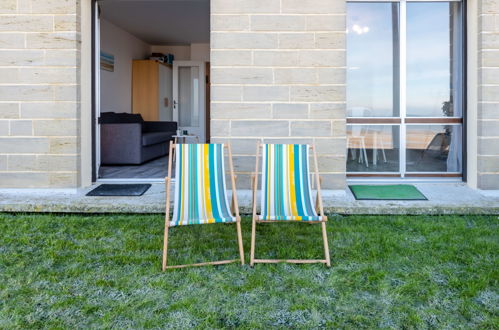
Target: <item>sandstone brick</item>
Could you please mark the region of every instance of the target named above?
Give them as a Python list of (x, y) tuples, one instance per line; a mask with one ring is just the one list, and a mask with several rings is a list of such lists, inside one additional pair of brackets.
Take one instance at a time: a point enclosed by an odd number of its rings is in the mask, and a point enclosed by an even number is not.
[(19, 118), (19, 104), (17, 103), (0, 103), (0, 119), (14, 119)]
[(315, 119), (344, 119), (346, 115), (345, 103), (312, 103), (310, 107), (310, 118)]
[(332, 123), (332, 136), (335, 137), (346, 137), (346, 120), (333, 120)]
[(216, 137), (220, 136), (221, 137), (228, 136), (230, 133), (230, 121), (228, 120), (214, 120), (212, 119), (210, 124), (211, 124), (210, 130), (211, 134), (211, 136)]
[(499, 119), (499, 103), (481, 103), (480, 105), (479, 103), (478, 119)]
[(211, 11), (213, 14), (228, 13), (240, 13), (244, 14), (251, 13), (279, 13), (280, 9), (280, 0), (254, 0), (250, 1), (246, 0), (211, 0)]
[[(259, 139), (255, 138), (231, 138), (229, 139), (218, 139), (216, 143), (226, 142), (230, 142), (232, 149), (232, 153), (235, 155), (255, 155), (256, 153), (256, 146)], [(253, 168), (254, 166), (256, 164), (253, 164)]]
[(37, 120), (33, 122), (34, 134), (36, 136), (76, 136), (78, 133), (77, 124), (77, 120)]
[(50, 173), (48, 174), (49, 178), (49, 185), (55, 188), (68, 188), (77, 186), (78, 178), (77, 172), (72, 172), (74, 173)]
[(479, 100), (482, 101), (495, 102), (499, 102), (499, 86), (482, 86), (480, 95)]
[(32, 136), (33, 134), (33, 125), (32, 121), (28, 120), (11, 120), (10, 123), (10, 135), (13, 136)]
[(7, 155), (0, 155), (0, 171), (4, 171), (7, 170)]
[(54, 100), (59, 101), (77, 101), (78, 99), (78, 90), (79, 86), (77, 85), (57, 85), (55, 86), (54, 87)]
[(37, 49), (35, 48), (44, 49), (48, 48), (53, 49), (76, 49), (78, 46), (80, 40), (78, 34), (71, 32), (55, 32), (53, 33), (31, 33), (26, 35), (27, 45), (28, 48)]
[(479, 138), (478, 143), (478, 154), (484, 156), (490, 156), (499, 155), (499, 138)]
[(225, 33), (211, 32), (211, 45), (212, 49), (268, 49), (277, 48), (278, 42), (278, 38), (277, 34), (267, 33)]
[(44, 100), (51, 100), (53, 96), (53, 90), (51, 86), (43, 85), (19, 85), (17, 86), (2, 86), (0, 89), (0, 101), (26, 101), (35, 100), (39, 101)]
[(242, 137), (246, 136), (251, 137), (261, 137), (284, 136), (289, 136), (289, 121), (263, 120), (256, 121), (238, 120), (233, 120), (231, 124), (231, 136), (238, 137)]
[(211, 101), (241, 101), (243, 92), (242, 86), (220, 86), (212, 85), (210, 90), (211, 96)]
[(9, 135), (9, 121), (7, 120), (0, 120), (0, 136), (5, 136)]
[(49, 149), (49, 144), (47, 138), (23, 137), (0, 137), (0, 153), (22, 154), (23, 153), (47, 153)]
[(274, 104), (272, 108), (273, 108), (272, 112), (273, 118), (278, 119), (308, 119), (308, 104), (295, 104), (283, 103), (281, 104)]
[(486, 50), (488, 51), (484, 51), (480, 52), (481, 56), (481, 58), (482, 66), (489, 67), (499, 67), (499, 50)]
[[(29, 50), (18, 51), (16, 50), (0, 50), (0, 66), (25, 66), (44, 65), (44, 50), (35, 50), (37, 51)], [(0, 49), (2, 43), (0, 40)]]
[(0, 49), (20, 49), (25, 48), (25, 35), (22, 33), (0, 33)]
[(216, 32), (217, 31), (248, 31), (250, 24), (250, 19), (249, 15), (211, 15), (211, 30)]
[[(255, 155), (247, 155), (245, 156), (233, 156), (234, 166), (234, 168), (235, 172), (244, 173), (250, 173), (254, 172), (255, 169), (256, 159)], [(255, 148), (254, 152), (256, 150), (256, 146)]]
[(52, 172), (53, 171), (77, 171), (77, 162), (78, 158), (73, 155), (40, 155), (37, 157), (38, 167), (42, 171)]
[(32, 11), (33, 13), (42, 14), (74, 14), (78, 12), (79, 8), (78, 8), (80, 0), (48, 0), (38, 1), (31, 1)]
[(329, 14), (338, 13), (340, 14), (346, 12), (346, 2), (343, 0), (282, 0), (282, 12), (285, 13), (310, 14)]
[(267, 84), (272, 83), (273, 79), (273, 73), (272, 69), (268, 68), (212, 68), (211, 75), (212, 75), (211, 79), (221, 84)]
[(320, 84), (346, 84), (346, 72), (345, 68), (337, 68), (319, 67), (321, 68), (317, 68), (318, 82)]
[(342, 32), (346, 31), (346, 16), (343, 14), (339, 14), (335, 15), (310, 15), (306, 17), (306, 29), (310, 31), (338, 31)]
[(25, 15), (2, 15), (0, 18), (0, 31), (4, 31), (29, 32), (34, 32), (53, 31), (53, 16)]
[(284, 49), (307, 49), (314, 48), (315, 38), (314, 33), (283, 33), (279, 35), (279, 48)]
[(19, 69), (19, 83), (34, 84), (56, 84), (73, 83), (73, 84), (77, 82), (77, 70), (73, 68), (40, 68), (25, 68)]
[(499, 120), (479, 120), (478, 123), (478, 134), (479, 136), (490, 137), (499, 137)]
[(346, 138), (314, 138), (314, 142), (317, 149), (317, 153), (319, 154), (340, 155), (345, 156), (346, 152)]
[(296, 67), (294, 68), (290, 68), (274, 69), (274, 78), (276, 84), (313, 84), (317, 83), (317, 74), (315, 69), (307, 68), (302, 68)]
[(243, 100), (246, 101), (289, 101), (289, 88), (282, 86), (244, 86), (243, 91)]
[(44, 188), (49, 187), (49, 178), (47, 173), (39, 172), (4, 172), (0, 174), (0, 187), (5, 188)]
[(51, 66), (77, 66), (79, 63), (79, 52), (75, 50), (59, 50), (45, 50), (44, 64)]
[(309, 50), (305, 51), (301, 51), (299, 54), (299, 64), (303, 66), (330, 67), (344, 67), (346, 64), (345, 51), (341, 50)]
[(478, 187), (479, 189), (488, 190), (496, 190), (499, 185), (499, 174), (479, 174), (478, 177)]
[(216, 103), (212, 105), (211, 114), (214, 118), (221, 119), (256, 119), (271, 118), (271, 108), (270, 104), (262, 103)]
[(322, 179), (321, 187), (324, 189), (327, 187), (327, 189), (339, 190), (343, 190), (345, 189), (347, 184), (346, 181), (345, 170), (346, 172), (346, 166), (344, 170), (339, 173), (333, 174), (330, 173), (320, 174), (320, 176)]
[(345, 165), (346, 161), (345, 157), (341, 156), (332, 156), (318, 155), (317, 159), (318, 161), (319, 172), (343, 172), (345, 169)]
[(298, 65), (298, 52), (292, 51), (255, 51), (253, 61), (255, 66), (271, 66), (275, 67), (286, 66), (294, 66)]
[(306, 22), (306, 16), (286, 15), (251, 15), (251, 29), (254, 31), (298, 31), (305, 30)]
[(210, 59), (213, 66), (247, 66), (252, 64), (252, 51), (249, 50), (245, 51), (231, 51), (215, 50), (211, 52)]
[(495, 67), (497, 68), (482, 68), (481, 71), (481, 83), (484, 84), (494, 84), (499, 85), (499, 67)]
[(481, 34), (481, 48), (486, 49), (499, 49), (499, 33), (485, 33)]
[(67, 137), (51, 137), (49, 140), (49, 153), (54, 154), (77, 154), (79, 151), (77, 137), (71, 137), (65, 136)]
[(499, 12), (498, 6), (497, 4), (497, 0), (481, 0), (480, 3), (480, 9), (481, 13), (486, 14), (498, 14)]
[(54, 16), (54, 30), (57, 31), (77, 31), (78, 29), (78, 19), (77, 15), (58, 15)]
[(44, 119), (76, 119), (77, 115), (78, 105), (72, 102), (44, 102), (42, 103), (25, 103), (21, 104), (21, 118)]
[(325, 33), (315, 33), (315, 47), (319, 49), (346, 49), (346, 34), (343, 32), (327, 32)]
[(19, 69), (15, 68), (0, 68), (0, 83), (18, 83), (19, 81), (18, 77)]
[(291, 121), (291, 136), (298, 136), (296, 137), (305, 136), (313, 137), (320, 136), (331, 136), (331, 121)]
[(16, 11), (17, 7), (17, 0), (4, 0), (0, 1), (0, 12), (3, 13), (12, 13)]
[(8, 158), (8, 168), (6, 168), (10, 171), (36, 171), (38, 170), (37, 161), (37, 156), (35, 155), (9, 155)]
[(291, 90), (290, 97), (291, 101), (316, 102), (328, 102), (341, 101), (345, 99), (345, 90), (344, 86), (290, 86)]
[(478, 159), (478, 168), (479, 172), (486, 173), (486, 172), (491, 173), (489, 172), (499, 173), (499, 155), (495, 155), (497, 156), (479, 156)]

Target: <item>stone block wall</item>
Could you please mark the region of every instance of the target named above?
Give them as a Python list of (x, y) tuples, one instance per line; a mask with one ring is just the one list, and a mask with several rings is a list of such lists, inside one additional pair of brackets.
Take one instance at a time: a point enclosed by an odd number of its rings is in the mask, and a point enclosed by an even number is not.
[(323, 179), (323, 187), (327, 189), (345, 189), (346, 125), (345, 121), (346, 47), (346, 1), (341, 0), (211, 0), (211, 134), (213, 142), (230, 141), (233, 147), (235, 165), (239, 188), (250, 188), (250, 173), (254, 171), (256, 142), (261, 139), (269, 143), (315, 143), (318, 151), (320, 172)]
[(479, 32), (478, 47), (479, 54), (478, 91), (478, 164), (478, 188), (483, 189), (499, 189), (499, 0), (480, 0), (479, 5), (479, 24), (478, 28)]
[(78, 186), (79, 92), (79, 0), (0, 0), (0, 188), (65, 188)]

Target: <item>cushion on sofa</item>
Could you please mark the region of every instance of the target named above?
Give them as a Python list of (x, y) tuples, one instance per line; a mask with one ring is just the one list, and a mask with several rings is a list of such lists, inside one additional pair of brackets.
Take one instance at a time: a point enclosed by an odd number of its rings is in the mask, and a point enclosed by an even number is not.
[(172, 133), (170, 132), (152, 132), (150, 133), (143, 133), (142, 138), (142, 146), (148, 146), (159, 143), (165, 142), (165, 143), (172, 139)]
[(100, 123), (103, 124), (129, 123), (143, 123), (144, 121), (141, 115), (139, 114), (122, 113), (108, 112), (104, 112), (100, 114)]

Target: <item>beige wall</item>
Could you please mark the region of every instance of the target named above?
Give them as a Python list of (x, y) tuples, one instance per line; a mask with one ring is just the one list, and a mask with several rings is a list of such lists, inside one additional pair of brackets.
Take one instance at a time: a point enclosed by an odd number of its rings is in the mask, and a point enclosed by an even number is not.
[(144, 59), (149, 57), (151, 53), (151, 46), (128, 32), (106, 20), (100, 19), (100, 38), (101, 51), (114, 55), (115, 62), (114, 67), (114, 72), (104, 70), (100, 70), (101, 80), (101, 112), (105, 112), (109, 111), (116, 112), (123, 112), (132, 113), (131, 91), (132, 85), (132, 60), (137, 59)]
[(77, 0), (23, 0), (0, 0), (0, 188), (40, 188), (51, 187), (66, 188), (80, 185), (79, 169), (80, 165), (79, 131), (80, 91), (80, 40), (79, 22), (80, 8)]
[(248, 189), (250, 173), (254, 171), (256, 143), (260, 137), (266, 142), (289, 143), (314, 143), (318, 146), (320, 171), (324, 180), (324, 188), (336, 189), (345, 187), (345, 155), (346, 151), (345, 132), (345, 43), (346, 39), (345, 0), (211, 0), (211, 130), (212, 142), (228, 141), (232, 142), (236, 170), (238, 174), (238, 186)]
[(499, 189), (499, 0), (480, 0), (478, 8), (478, 111), (477, 131), (478, 135), (478, 161), (477, 165), (478, 171), (478, 175), (477, 184), (479, 189)]

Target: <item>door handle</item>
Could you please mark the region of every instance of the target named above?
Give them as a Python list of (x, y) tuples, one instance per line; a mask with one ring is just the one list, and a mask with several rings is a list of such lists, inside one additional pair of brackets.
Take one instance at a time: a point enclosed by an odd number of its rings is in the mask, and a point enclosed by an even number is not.
[(177, 105), (177, 103), (175, 99), (173, 102), (173, 108), (176, 109)]

